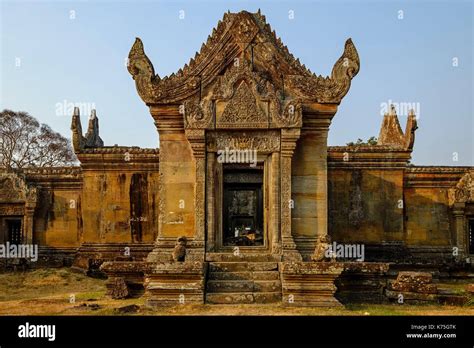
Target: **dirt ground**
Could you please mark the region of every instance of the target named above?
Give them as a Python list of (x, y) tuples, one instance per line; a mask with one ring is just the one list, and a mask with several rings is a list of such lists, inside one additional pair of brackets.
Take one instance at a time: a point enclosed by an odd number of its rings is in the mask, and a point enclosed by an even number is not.
[[(145, 308), (143, 297), (123, 300), (113, 300), (105, 297), (105, 281), (88, 277), (65, 268), (61, 269), (41, 269), (32, 271), (0, 274), (0, 315), (281, 315), (388, 315), (474, 315), (474, 305), (455, 306), (441, 305), (409, 305), (405, 304), (363, 305), (350, 305), (343, 308), (304, 308), (286, 307), (280, 304), (256, 305), (198, 305), (184, 304), (156, 309)], [(121, 310), (119, 308), (131, 306)]]

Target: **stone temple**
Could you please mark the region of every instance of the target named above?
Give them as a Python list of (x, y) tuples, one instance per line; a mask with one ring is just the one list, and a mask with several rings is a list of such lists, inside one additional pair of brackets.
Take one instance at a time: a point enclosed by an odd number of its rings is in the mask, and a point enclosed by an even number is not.
[[(442, 277), (470, 272), (474, 250), (474, 167), (417, 166), (410, 164), (417, 126), (416, 117), (412, 112), (408, 117), (405, 132), (401, 128), (394, 107), (384, 116), (377, 145), (327, 146), (327, 140), (330, 124), (361, 66), (355, 44), (348, 38), (329, 77), (314, 75), (290, 53), (261, 14), (243, 11), (238, 13), (226, 13), (193, 59), (176, 73), (166, 77), (157, 76), (138, 37), (130, 50), (128, 68), (140, 97), (148, 107), (159, 135), (159, 147), (150, 149), (104, 145), (99, 135), (98, 119), (94, 111), (84, 136), (78, 108), (74, 113), (72, 123), (72, 142), (81, 166), (66, 168), (27, 169), (19, 173), (0, 172), (0, 242), (39, 244), (40, 259), (37, 265), (71, 265), (86, 272), (107, 274), (109, 294), (116, 297), (145, 296), (150, 305), (181, 303), (253, 303), (282, 302), (290, 305), (313, 306), (339, 305), (344, 299), (363, 298), (377, 300), (391, 295), (386, 282), (400, 271), (424, 269)], [(364, 258), (355, 259), (346, 246), (362, 249)], [(344, 247), (345, 253), (337, 254), (337, 245)]]

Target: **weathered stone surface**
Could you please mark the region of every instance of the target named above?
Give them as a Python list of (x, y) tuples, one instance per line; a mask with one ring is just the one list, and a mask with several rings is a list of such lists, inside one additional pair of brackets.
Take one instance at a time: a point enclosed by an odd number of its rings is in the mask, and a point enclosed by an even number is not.
[(399, 272), (396, 280), (392, 282), (389, 282), (389, 287), (391, 290), (398, 291), (402, 293), (407, 292), (433, 294), (437, 294), (437, 288), (435, 284), (432, 284), (432, 276), (430, 273), (422, 272)]
[(238, 272), (243, 271), (241, 272), (250, 271), (273, 271), (278, 270), (278, 263), (274, 262), (211, 262), (210, 265), (210, 271), (225, 271)]
[(252, 292), (254, 287), (254, 283), (249, 280), (233, 280), (231, 281), (227, 280), (223, 281), (223, 280), (217, 281), (207, 281), (207, 291), (214, 292)]
[(206, 293), (206, 302), (214, 304), (248, 304), (254, 302), (254, 297), (252, 293)]
[(439, 300), (437, 285), (431, 283), (432, 281), (432, 277), (431, 273), (421, 272), (404, 271), (399, 273), (395, 281), (389, 281), (386, 293), (387, 297), (392, 300), (396, 300), (403, 303), (407, 301), (410, 302), (427, 302)]
[(271, 281), (265, 280), (255, 280), (253, 283), (253, 289), (254, 291), (267, 292), (280, 292), (282, 287), (280, 280), (269, 280)]
[(184, 261), (186, 262), (156, 263), (151, 263), (149, 268), (145, 272), (145, 294), (147, 306), (173, 305), (189, 303), (204, 303), (204, 298), (207, 269), (207, 263), (195, 261)]
[[(231, 303), (235, 304), (242, 303), (267, 303), (281, 301), (281, 295), (282, 287), (279, 277), (278, 264), (265, 262), (261, 263), (251, 262), (214, 262), (210, 264), (210, 270), (207, 283), (207, 289), (206, 300), (210, 303)], [(244, 269), (247, 271), (239, 271)]]
[[(350, 38), (329, 77), (316, 77), (294, 58), (270, 29), (262, 13), (228, 13), (194, 59), (179, 72), (166, 78), (156, 76), (140, 39), (136, 40), (130, 52), (129, 71), (133, 77), (140, 97), (147, 103), (159, 134), (159, 149), (103, 145), (94, 111), (84, 138), (78, 108), (73, 112), (72, 141), (81, 166), (69, 168), (28, 168), (20, 176), (0, 169), (0, 243), (5, 242), (7, 219), (21, 217), (25, 241), (38, 243), (43, 249), (41, 257), (58, 266), (75, 254), (74, 268), (83, 270), (92, 276), (108, 275), (111, 296), (121, 298), (144, 290), (150, 305), (203, 302), (207, 291), (211, 300), (224, 303), (283, 301), (292, 305), (338, 305), (333, 293), (338, 289), (338, 298), (381, 301), (386, 287), (388, 296), (402, 293), (413, 299), (430, 300), (437, 291), (429, 274), (400, 272), (396, 281), (387, 282), (387, 264), (311, 262), (324, 260), (324, 251), (330, 239), (339, 243), (357, 243), (365, 246), (365, 260), (384, 260), (400, 263), (451, 261), (467, 265), (457, 277), (472, 277), (472, 264), (468, 261), (466, 217), (474, 215), (473, 167), (429, 167), (409, 165), (416, 127), (416, 116), (410, 112), (405, 133), (401, 129), (394, 108), (385, 116), (377, 145), (327, 147), (329, 126), (360, 65), (357, 51)], [(261, 249), (244, 249), (236, 253), (223, 244), (222, 198), (224, 165), (215, 159), (217, 152), (227, 147), (239, 150), (256, 150), (265, 178), (263, 183), (265, 242)], [(460, 257), (452, 258), (453, 245), (459, 248)], [(453, 277), (448, 268), (438, 271)], [(178, 236), (181, 244), (174, 245)]]
[(122, 299), (127, 298), (130, 294), (128, 287), (124, 279), (120, 277), (121, 278), (112, 278), (108, 280), (106, 285), (107, 289), (107, 295), (114, 299)]
[(324, 307), (343, 306), (334, 296), (337, 289), (334, 283), (335, 279), (340, 275), (343, 270), (343, 264), (334, 262), (326, 262), (322, 263), (310, 262), (284, 262), (281, 264), (282, 286), (282, 299), (284, 304), (291, 306), (320, 306)]

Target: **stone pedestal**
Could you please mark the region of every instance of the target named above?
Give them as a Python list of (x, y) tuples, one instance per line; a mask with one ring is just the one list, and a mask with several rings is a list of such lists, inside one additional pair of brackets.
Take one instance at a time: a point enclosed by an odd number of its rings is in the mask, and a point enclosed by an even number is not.
[(344, 271), (338, 278), (335, 283), (338, 289), (336, 295), (337, 299), (343, 303), (384, 303), (387, 299), (384, 293), (387, 281), (386, 278), (389, 267), (389, 263), (357, 262), (344, 262)]
[(123, 291), (123, 281), (127, 287), (128, 293), (131, 296), (141, 295), (143, 292), (144, 274), (151, 265), (144, 261), (109, 261), (103, 263), (100, 267), (100, 271), (106, 274), (108, 278), (106, 285), (108, 296), (114, 297), (115, 294)]
[(205, 285), (207, 270), (207, 263), (198, 261), (187, 261), (185, 262), (161, 262), (152, 264), (147, 270), (145, 274), (145, 292), (146, 302), (148, 306), (176, 305), (193, 303), (204, 304)]
[(303, 306), (326, 307), (341, 307), (341, 304), (334, 296), (337, 289), (334, 283), (335, 279), (340, 275), (344, 268), (341, 263), (330, 262), (326, 263), (322, 262), (281, 262), (281, 268), (283, 303), (289, 306)]

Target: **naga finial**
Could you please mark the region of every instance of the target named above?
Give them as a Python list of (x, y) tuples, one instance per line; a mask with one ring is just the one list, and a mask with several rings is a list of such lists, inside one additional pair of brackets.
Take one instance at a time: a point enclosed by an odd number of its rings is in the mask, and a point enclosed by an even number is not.
[(338, 80), (350, 80), (358, 74), (360, 66), (359, 56), (357, 50), (354, 45), (351, 38), (348, 38), (345, 43), (345, 47), (344, 51), (342, 55), (335, 64), (332, 70), (331, 79)]
[(76, 153), (80, 152), (84, 147), (85, 142), (85, 138), (83, 136), (82, 131), (82, 127), (80, 117), (80, 111), (79, 107), (74, 107), (73, 115), (72, 120), (71, 126), (72, 136), (72, 142), (73, 148)]
[(94, 108), (92, 111), (91, 109), (91, 114), (89, 120), (88, 129), (85, 136), (85, 146), (88, 147), (103, 147), (104, 143), (102, 139), (100, 138), (99, 133), (99, 121), (96, 115), (96, 111)]
[(151, 62), (144, 52), (143, 44), (140, 38), (137, 37), (129, 53), (127, 68), (135, 81), (137, 90), (140, 96), (146, 103), (153, 99), (154, 82), (159, 81), (161, 77), (155, 75), (154, 68)]
[[(129, 53), (127, 66), (128, 70), (133, 77), (141, 76), (146, 77), (151, 79), (155, 77), (154, 68), (151, 62), (144, 52), (144, 48), (141, 39), (137, 37)], [(156, 76), (158, 79), (160, 77)]]

